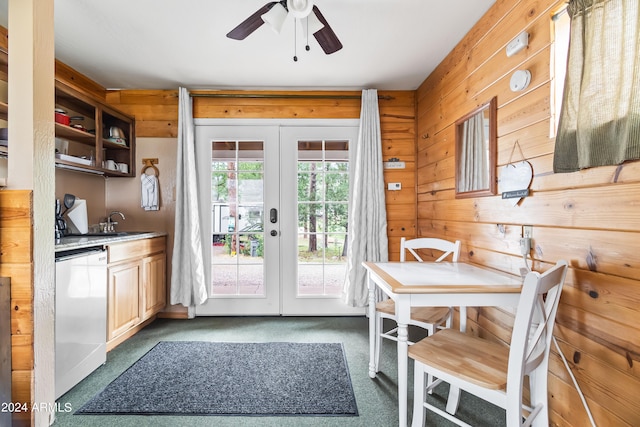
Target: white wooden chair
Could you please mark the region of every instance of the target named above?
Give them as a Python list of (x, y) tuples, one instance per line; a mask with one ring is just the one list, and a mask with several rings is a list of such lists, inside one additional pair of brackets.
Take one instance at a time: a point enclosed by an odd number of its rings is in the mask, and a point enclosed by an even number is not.
[[(567, 261), (560, 261), (545, 273), (529, 272), (525, 279), (514, 322), (510, 347), (451, 329), (444, 330), (425, 338), (409, 348), (409, 356), (414, 359), (414, 392), (413, 427), (423, 426), (426, 408), (461, 426), (469, 426), (449, 413), (426, 402), (425, 394), (442, 381), (466, 391), (506, 410), (506, 422), (508, 427), (526, 425), (549, 426), (548, 414), (547, 381), (549, 352), (558, 305), (567, 270)], [(530, 392), (530, 405), (523, 405), (524, 376), (529, 376)], [(439, 378), (432, 384), (425, 386), (425, 373)], [(526, 419), (523, 424), (523, 415)]]
[[(420, 238), (408, 240), (401, 238), (400, 261), (405, 262), (406, 250), (410, 252), (418, 262), (424, 262), (415, 250), (422, 249), (430, 249), (443, 253), (435, 262), (439, 262), (451, 255), (453, 262), (457, 262), (459, 257), (461, 242), (457, 241), (453, 242), (435, 238)], [(430, 336), (435, 332), (437, 328), (450, 327), (453, 313), (453, 309), (449, 307), (413, 307), (411, 311), (411, 318), (409, 324), (425, 329)], [(397, 326), (386, 331), (382, 330), (384, 318), (396, 321), (394, 300), (386, 299), (376, 304), (376, 317), (375, 322), (376, 328), (375, 359), (374, 357), (375, 371), (378, 372), (380, 352), (383, 337), (397, 342)], [(414, 344), (410, 340), (409, 345)]]

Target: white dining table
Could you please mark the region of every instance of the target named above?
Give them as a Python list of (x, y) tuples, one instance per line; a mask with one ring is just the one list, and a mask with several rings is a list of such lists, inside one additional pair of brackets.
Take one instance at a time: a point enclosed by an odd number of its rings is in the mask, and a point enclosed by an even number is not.
[[(375, 379), (376, 369), (374, 360), (376, 327), (375, 319), (376, 289), (379, 289), (395, 301), (395, 305), (398, 330), (397, 337), (399, 427), (407, 427), (408, 380), (408, 325), (411, 307), (424, 306), (448, 307), (453, 306), (460, 307), (460, 330), (466, 331), (466, 306), (517, 306), (522, 286), (522, 279), (499, 271), (463, 262), (386, 262), (382, 263), (370, 262), (362, 262), (367, 271), (369, 298), (369, 329), (370, 349), (369, 376)], [(453, 413), (457, 407), (459, 396), (459, 390), (451, 390), (447, 405), (447, 411)]]

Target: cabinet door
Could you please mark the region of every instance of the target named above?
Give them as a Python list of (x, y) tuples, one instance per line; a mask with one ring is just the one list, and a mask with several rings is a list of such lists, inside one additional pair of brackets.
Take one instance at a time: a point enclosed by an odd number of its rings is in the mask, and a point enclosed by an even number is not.
[(166, 303), (166, 284), (165, 280), (166, 274), (165, 252), (142, 259), (143, 277), (143, 287), (144, 291), (143, 298), (143, 320), (147, 319), (163, 309)]
[(140, 281), (141, 273), (139, 260), (131, 263), (127, 263), (111, 267), (108, 270), (109, 281), (108, 286), (109, 291), (108, 306), (108, 340), (116, 337), (140, 321)]

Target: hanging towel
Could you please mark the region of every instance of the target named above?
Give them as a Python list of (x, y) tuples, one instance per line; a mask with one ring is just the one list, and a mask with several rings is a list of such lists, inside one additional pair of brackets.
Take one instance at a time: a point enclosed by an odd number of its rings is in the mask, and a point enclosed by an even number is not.
[(141, 176), (141, 206), (144, 210), (149, 211), (155, 211), (159, 210), (159, 201), (158, 180), (155, 175), (148, 175), (144, 173)]

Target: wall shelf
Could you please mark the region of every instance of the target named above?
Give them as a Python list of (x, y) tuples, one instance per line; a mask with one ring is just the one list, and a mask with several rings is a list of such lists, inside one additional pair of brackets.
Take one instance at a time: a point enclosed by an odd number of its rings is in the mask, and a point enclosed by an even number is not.
[[(135, 120), (128, 116), (56, 80), (55, 88), (56, 92), (55, 100), (56, 108), (62, 108), (70, 118), (70, 125), (55, 123), (55, 136), (64, 143), (69, 155), (88, 158), (92, 156), (95, 162), (95, 166), (87, 166), (56, 159), (56, 164), (72, 169), (85, 169), (90, 173), (99, 173), (106, 176), (119, 177), (130, 177), (135, 176)], [(128, 173), (108, 169), (102, 166), (107, 160), (112, 160), (118, 163), (124, 163), (128, 165)], [(117, 143), (109, 140), (111, 128), (118, 128), (123, 135), (123, 143)], [(83, 129), (74, 128), (73, 125), (80, 125)]]

